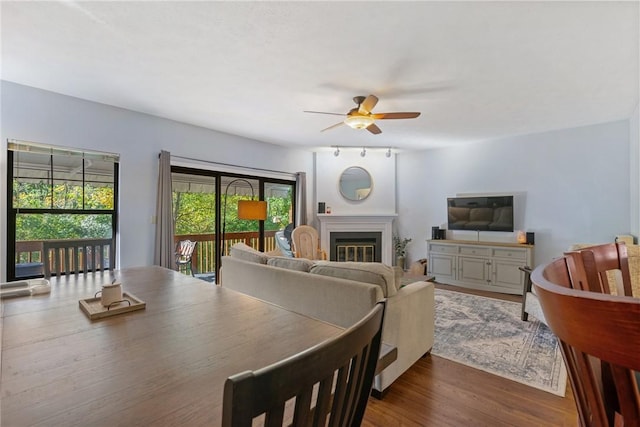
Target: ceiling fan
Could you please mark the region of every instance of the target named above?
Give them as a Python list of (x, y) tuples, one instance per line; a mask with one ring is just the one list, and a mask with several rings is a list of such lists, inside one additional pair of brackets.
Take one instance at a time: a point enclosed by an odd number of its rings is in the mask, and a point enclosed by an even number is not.
[(371, 113), (379, 99), (374, 95), (370, 95), (366, 97), (362, 96), (354, 96), (353, 100), (358, 107), (351, 109), (347, 114), (315, 111), (303, 111), (307, 113), (313, 113), (346, 116), (346, 118), (341, 122), (324, 129), (321, 132), (341, 126), (345, 124), (354, 129), (365, 129), (374, 134), (379, 134), (383, 131), (375, 124), (375, 120), (392, 119), (404, 119), (417, 118), (422, 113), (418, 112), (401, 112), (379, 113)]

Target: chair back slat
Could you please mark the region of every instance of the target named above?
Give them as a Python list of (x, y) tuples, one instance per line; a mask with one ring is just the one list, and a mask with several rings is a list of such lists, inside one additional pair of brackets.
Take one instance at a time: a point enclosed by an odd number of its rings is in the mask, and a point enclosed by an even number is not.
[[(385, 302), (379, 303), (360, 321), (334, 338), (325, 341), (313, 347), (267, 367), (254, 371), (243, 372), (230, 377), (225, 382), (222, 426), (227, 427), (242, 427), (251, 425), (255, 417), (265, 414), (265, 426), (282, 426), (284, 422), (297, 426), (327, 426), (326, 418), (329, 414), (329, 426), (359, 426), (362, 420), (372, 385), (381, 343), (381, 334)], [(284, 412), (285, 403), (295, 398), (295, 403), (291, 417)], [(317, 390), (315, 399), (312, 393)]]
[(192, 241), (187, 239), (177, 242), (175, 250), (175, 266), (176, 270), (180, 270), (181, 266), (185, 266), (189, 268), (193, 277), (195, 268), (192, 263), (195, 249), (198, 242), (196, 241)]
[(558, 338), (573, 389), (581, 426), (591, 426), (596, 427), (622, 425), (626, 427), (640, 427), (640, 396), (635, 371), (640, 371), (640, 299), (626, 296), (603, 293), (607, 288), (602, 272), (613, 267), (624, 272), (626, 251), (614, 247), (605, 248), (593, 247), (586, 250), (569, 252), (563, 257), (535, 269), (531, 277), (548, 325)]
[(295, 257), (300, 258), (304, 258), (312, 260), (321, 260), (326, 259), (326, 255), (320, 247), (320, 242), (318, 233), (316, 229), (307, 225), (301, 225), (295, 228), (294, 228), (291, 234), (293, 245), (293, 252)]
[[(587, 281), (589, 285), (589, 291), (611, 294), (612, 288), (616, 289), (616, 294), (621, 295), (632, 296), (632, 289), (630, 271), (627, 250), (626, 246), (624, 242), (618, 242), (588, 247), (565, 253), (570, 256), (577, 262), (582, 262)], [(614, 271), (619, 272), (620, 278), (620, 282), (610, 283), (610, 272)]]

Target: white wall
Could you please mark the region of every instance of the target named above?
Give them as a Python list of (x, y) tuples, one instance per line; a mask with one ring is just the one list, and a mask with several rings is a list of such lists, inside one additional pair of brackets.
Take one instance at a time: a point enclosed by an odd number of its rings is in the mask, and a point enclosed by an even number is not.
[[(368, 150), (365, 157), (360, 157), (360, 149), (341, 149), (339, 157), (335, 157), (332, 152), (320, 152), (315, 155), (316, 162), (315, 169), (317, 186), (316, 191), (315, 205), (317, 213), (317, 202), (325, 202), (327, 206), (331, 207), (332, 214), (396, 214), (395, 202), (396, 198), (395, 180), (396, 156), (386, 157), (386, 150)], [(369, 197), (361, 201), (349, 201), (341, 196), (338, 185), (341, 173), (347, 168), (352, 166), (359, 166), (367, 170), (372, 177), (373, 185)]]
[[(610, 242), (618, 234), (628, 234), (632, 229), (630, 222), (630, 164), (629, 121), (618, 122), (489, 141), (444, 149), (429, 150), (418, 153), (398, 154), (398, 187), (399, 227), (401, 234), (415, 239), (408, 247), (410, 261), (426, 256), (426, 241), (431, 235), (431, 227), (446, 223), (446, 198), (461, 193), (515, 193), (515, 228), (535, 232), (535, 263), (539, 264), (558, 256), (572, 244), (579, 242)], [(515, 242), (515, 234), (480, 232), (480, 240)], [(449, 232), (449, 238), (476, 240), (476, 232)]]
[(630, 149), (630, 222), (630, 231), (635, 237), (640, 236), (640, 104), (637, 104), (631, 117), (629, 129)]
[[(301, 150), (293, 150), (143, 114), (78, 99), (2, 81), (0, 88), (1, 95), (0, 190), (0, 281), (6, 280), (6, 177), (7, 171), (6, 142), (8, 138), (93, 150), (114, 152), (121, 154), (120, 207), (120, 267), (151, 265), (153, 260), (154, 230), (151, 220), (155, 210), (159, 152), (163, 149), (176, 155), (249, 167), (263, 168), (293, 173), (299, 171), (307, 171), (307, 192), (313, 192), (313, 153)], [(310, 201), (307, 211), (312, 212)]]

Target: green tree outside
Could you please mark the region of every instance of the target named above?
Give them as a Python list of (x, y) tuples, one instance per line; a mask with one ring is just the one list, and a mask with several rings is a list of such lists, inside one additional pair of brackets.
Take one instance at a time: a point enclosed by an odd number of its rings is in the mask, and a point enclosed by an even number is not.
[[(179, 192), (173, 192), (173, 206), (176, 235), (197, 234), (215, 234), (215, 194), (211, 193)], [(291, 221), (290, 214), (292, 206), (291, 192), (285, 197), (273, 197), (267, 198), (268, 208), (268, 217), (265, 223), (265, 230), (270, 231), (282, 230)], [(235, 195), (228, 195), (226, 199), (226, 215), (225, 220), (226, 224), (225, 231), (230, 232), (256, 231), (258, 227), (257, 222), (237, 219), (237, 204), (239, 200), (247, 200), (247, 196)], [(223, 199), (221, 208), (225, 209), (225, 203)]]
[(84, 209), (112, 210), (114, 206), (114, 192), (112, 187), (96, 187), (89, 185), (85, 185), (84, 195), (82, 186), (63, 183), (52, 185), (46, 182), (32, 183), (14, 181), (13, 203), (15, 208), (44, 209), (59, 209), (61, 213), (35, 213), (23, 214), (19, 213), (16, 217), (16, 241), (35, 240), (98, 238), (112, 238), (112, 225), (110, 213), (100, 214), (75, 214), (63, 213), (64, 209), (83, 210), (83, 195), (84, 197)]

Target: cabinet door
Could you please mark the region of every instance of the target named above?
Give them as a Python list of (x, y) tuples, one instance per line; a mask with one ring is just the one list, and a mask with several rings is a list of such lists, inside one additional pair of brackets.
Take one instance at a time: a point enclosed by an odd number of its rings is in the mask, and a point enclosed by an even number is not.
[(490, 281), (489, 275), (491, 263), (488, 258), (481, 258), (459, 257), (458, 261), (459, 263), (458, 280), (481, 285), (488, 285)]
[(502, 289), (496, 289), (496, 291), (506, 290), (517, 291), (517, 294), (522, 294), (523, 290), (524, 273), (518, 269), (523, 266), (522, 262), (495, 260), (494, 258), (493, 265), (493, 280), (492, 285)]
[(432, 254), (429, 260), (428, 266), (430, 274), (436, 276), (437, 279), (450, 279), (455, 280), (455, 257), (450, 255)]

